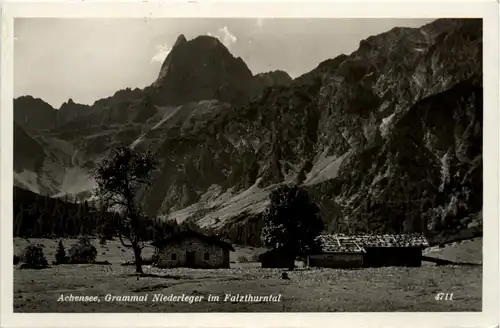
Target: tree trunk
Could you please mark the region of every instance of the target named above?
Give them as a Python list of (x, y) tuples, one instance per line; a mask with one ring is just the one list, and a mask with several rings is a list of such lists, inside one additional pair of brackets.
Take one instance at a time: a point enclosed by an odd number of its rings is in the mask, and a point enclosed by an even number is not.
[(134, 255), (135, 259), (136, 273), (141, 274), (143, 274), (142, 265), (141, 248), (137, 247), (133, 247)]

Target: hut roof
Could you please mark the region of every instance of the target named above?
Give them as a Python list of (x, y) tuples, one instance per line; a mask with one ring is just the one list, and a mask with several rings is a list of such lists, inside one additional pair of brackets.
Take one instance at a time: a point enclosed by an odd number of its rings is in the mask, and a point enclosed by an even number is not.
[(355, 240), (360, 246), (365, 247), (427, 247), (428, 243), (427, 239), (421, 234), (386, 234), (382, 235), (360, 235), (348, 236)]
[(395, 234), (373, 235), (351, 235), (333, 234), (331, 235), (321, 235), (317, 237), (317, 239), (323, 253), (367, 253), (365, 248), (378, 247), (428, 247), (428, 240), (422, 234)]
[(356, 241), (348, 238), (341, 238), (337, 235), (321, 235), (317, 237), (320, 248), (323, 253), (366, 253), (366, 250), (358, 244), (357, 245)]
[(183, 240), (187, 238), (197, 238), (209, 244), (217, 245), (223, 248), (228, 249), (231, 251), (235, 251), (231, 243), (224, 240), (217, 236), (212, 236), (206, 235), (192, 230), (188, 230), (173, 235), (164, 239), (160, 246), (160, 248), (179, 241)]

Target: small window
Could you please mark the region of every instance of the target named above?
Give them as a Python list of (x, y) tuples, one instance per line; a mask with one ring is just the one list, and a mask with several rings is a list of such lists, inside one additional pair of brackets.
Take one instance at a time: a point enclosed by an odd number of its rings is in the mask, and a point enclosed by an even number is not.
[(210, 258), (210, 257), (209, 253), (205, 253), (204, 256), (204, 260), (209, 260)]
[(177, 260), (177, 258), (176, 254), (171, 254), (171, 260)]

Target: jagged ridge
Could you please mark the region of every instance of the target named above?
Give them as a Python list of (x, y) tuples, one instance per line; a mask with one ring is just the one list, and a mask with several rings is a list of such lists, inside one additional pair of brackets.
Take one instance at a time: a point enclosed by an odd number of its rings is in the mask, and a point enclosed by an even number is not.
[(481, 209), (481, 190), (482, 96), (482, 22), (478, 20), (446, 20), (436, 21), (419, 29), (399, 28), (361, 41), (358, 51), (321, 62), (317, 68), (292, 81), (280, 72), (253, 76), (241, 59), (234, 58), (218, 40), (205, 36), (188, 41), (182, 35), (165, 61), (157, 81), (143, 90), (126, 90), (95, 103), (83, 120), (77, 117), (51, 133), (74, 144), (79, 153), (76, 165), (88, 167), (114, 144), (124, 142), (140, 147), (156, 148), (161, 165), (154, 179), (155, 185), (138, 195), (149, 213), (179, 220), (189, 220), (224, 233), (236, 242), (258, 243), (260, 225), (259, 216), (265, 207), (268, 193), (280, 183), (294, 181), (305, 185), (321, 207), (323, 218), (332, 230), (422, 231), (432, 234), (464, 228), (476, 219)]

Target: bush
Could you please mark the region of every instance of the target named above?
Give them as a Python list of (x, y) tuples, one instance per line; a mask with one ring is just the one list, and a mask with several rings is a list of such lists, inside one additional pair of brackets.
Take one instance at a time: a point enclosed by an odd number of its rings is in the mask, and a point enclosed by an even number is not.
[(57, 251), (56, 250), (55, 260), (54, 264), (63, 264), (68, 263), (69, 259), (66, 255), (66, 252), (61, 239), (58, 244)]
[(80, 241), (72, 246), (69, 251), (69, 263), (74, 264), (84, 264), (95, 263), (97, 252), (96, 248), (91, 244), (89, 239), (83, 236)]
[(240, 263), (247, 263), (249, 262), (247, 258), (243, 256), (241, 256), (237, 258), (237, 262)]
[(23, 267), (28, 268), (43, 268), (48, 266), (48, 263), (44, 254), (42, 246), (38, 244), (39, 245), (28, 245), (25, 249), (23, 253), (22, 260), (24, 263)]
[(20, 257), (19, 256), (14, 254), (13, 261), (14, 259), (14, 265), (15, 265), (19, 264), (20, 260)]

